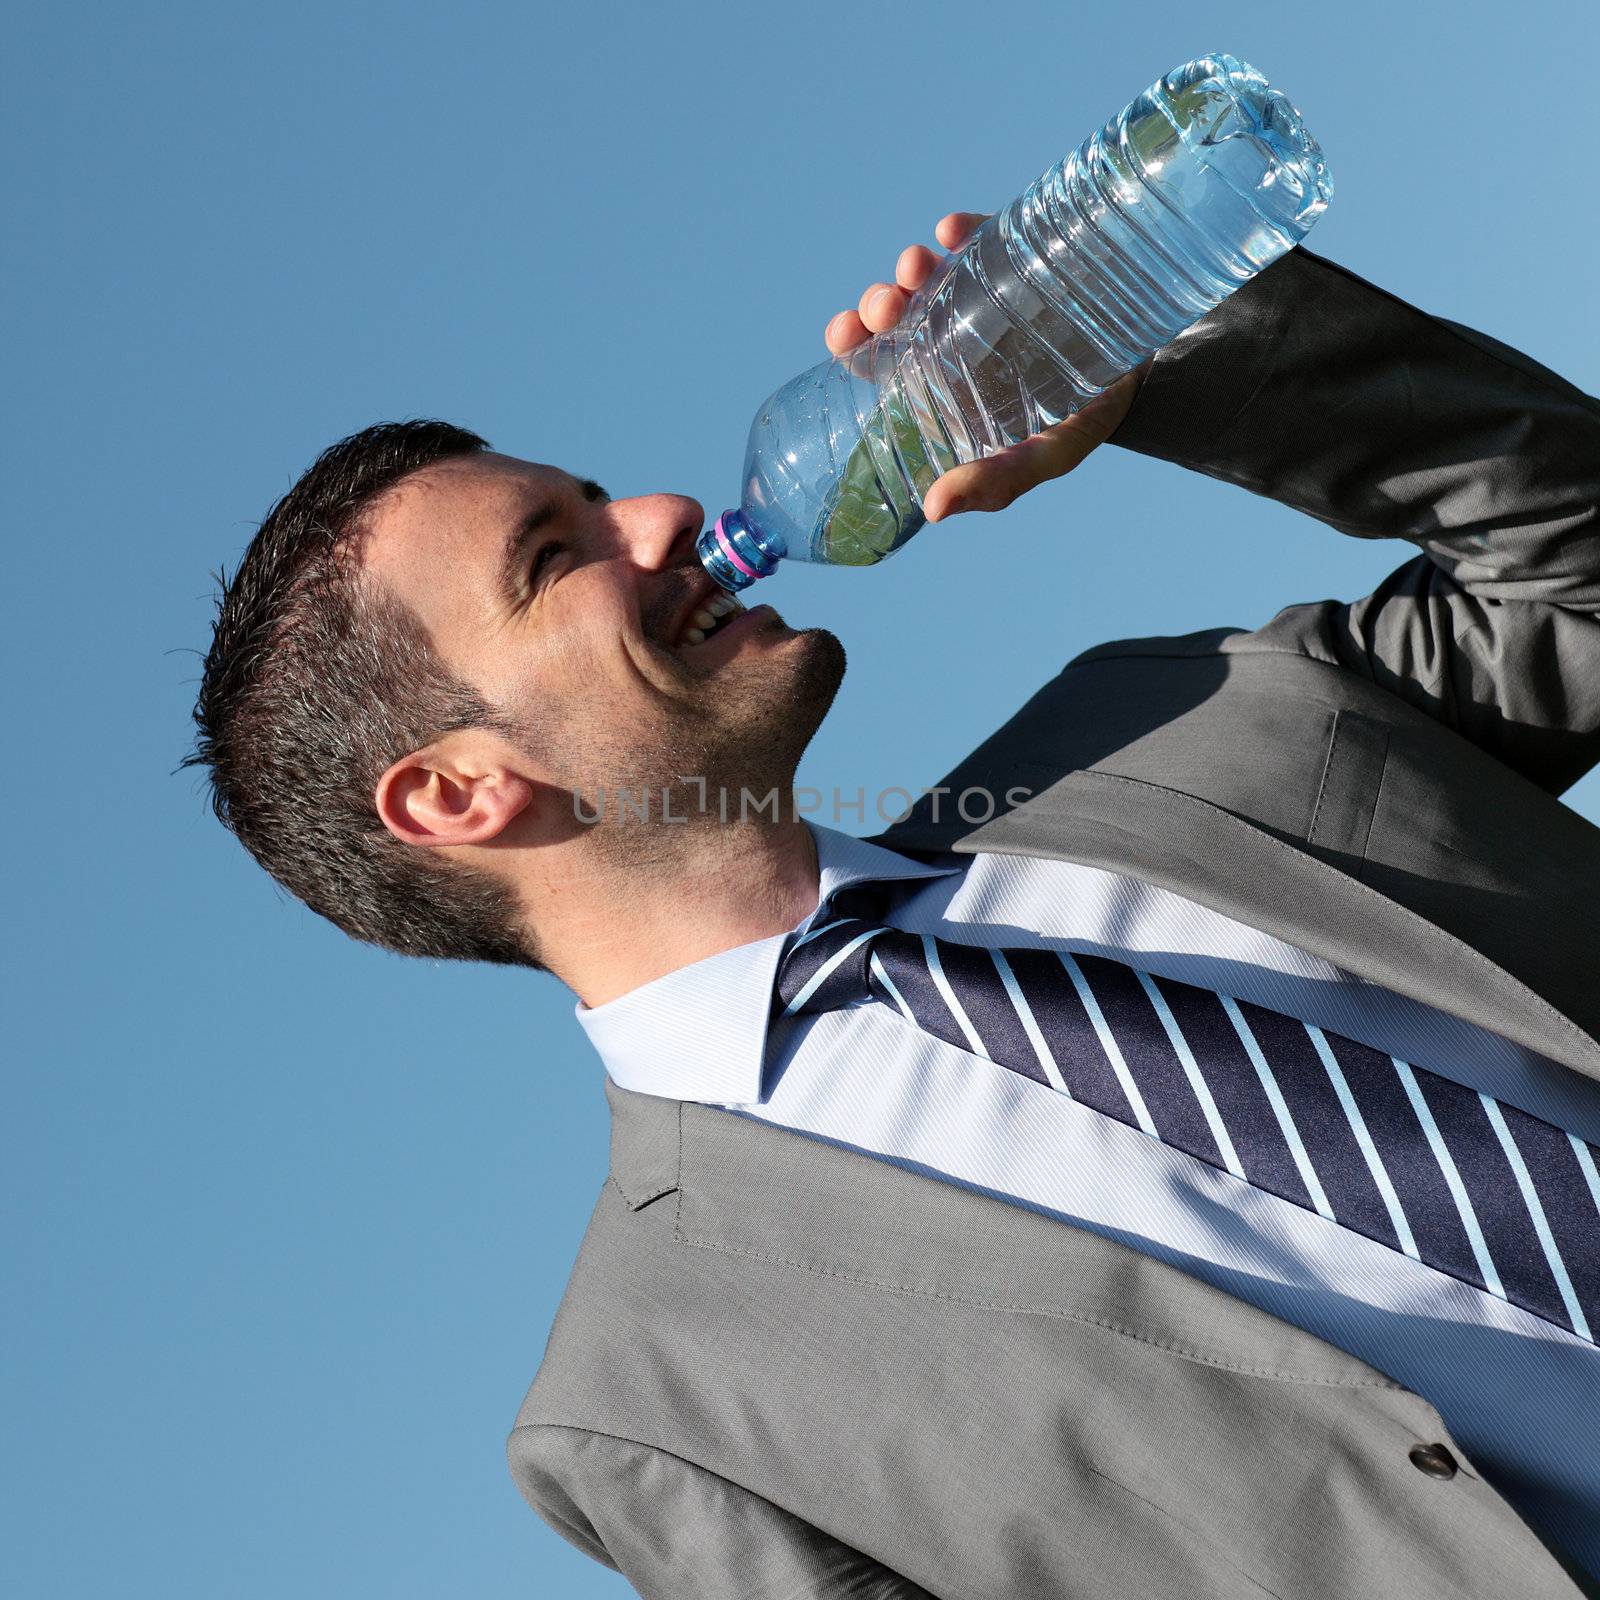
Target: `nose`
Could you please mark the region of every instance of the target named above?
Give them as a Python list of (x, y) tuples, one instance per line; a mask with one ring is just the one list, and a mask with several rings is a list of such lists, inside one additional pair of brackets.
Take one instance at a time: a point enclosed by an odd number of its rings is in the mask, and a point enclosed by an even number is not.
[(700, 503), (687, 496), (655, 494), (613, 502), (609, 509), (624, 552), (633, 563), (643, 569), (657, 571), (681, 564), (686, 554), (690, 553), (705, 523), (705, 512)]

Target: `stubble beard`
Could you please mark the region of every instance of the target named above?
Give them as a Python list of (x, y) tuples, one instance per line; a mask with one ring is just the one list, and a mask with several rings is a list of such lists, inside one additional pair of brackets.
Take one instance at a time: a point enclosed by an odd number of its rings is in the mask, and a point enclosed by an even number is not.
[[(665, 724), (643, 731), (616, 730), (603, 751), (591, 749), (591, 786), (605, 772), (603, 802), (590, 787), (584, 796), (592, 843), (610, 860), (644, 862), (680, 852), (701, 832), (741, 822), (792, 821), (792, 785), (799, 761), (835, 698), (847, 665), (843, 645), (831, 631), (815, 628), (800, 631), (776, 664), (764, 658), (749, 663), (745, 671), (725, 669), (706, 680), (706, 693)], [(635, 798), (632, 811), (618, 798), (623, 789)]]

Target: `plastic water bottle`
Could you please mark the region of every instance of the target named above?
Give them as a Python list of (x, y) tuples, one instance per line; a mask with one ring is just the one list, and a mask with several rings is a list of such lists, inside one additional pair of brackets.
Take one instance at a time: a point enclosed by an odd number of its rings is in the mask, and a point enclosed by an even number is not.
[(1211, 54), (1166, 75), (981, 227), (960, 251), (944, 258), (893, 329), (794, 378), (759, 407), (748, 440), (741, 507), (725, 512), (696, 544), (704, 568), (728, 591), (772, 573), (783, 557), (852, 567), (877, 563), (907, 543), (925, 523), (921, 500), (944, 471), (1012, 445), (1072, 414), (1300, 241), (1326, 207), (1333, 191), (1322, 153), (1294, 106), (1253, 67), (1227, 54)]

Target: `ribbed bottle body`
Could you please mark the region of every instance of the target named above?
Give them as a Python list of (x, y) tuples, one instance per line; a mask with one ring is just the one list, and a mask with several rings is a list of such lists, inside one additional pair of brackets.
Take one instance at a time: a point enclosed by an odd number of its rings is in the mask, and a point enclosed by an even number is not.
[(922, 498), (945, 470), (1012, 445), (1071, 415), (1301, 240), (1328, 203), (1332, 188), (1321, 151), (1290, 102), (1247, 63), (1218, 53), (1189, 63), (1156, 83), (986, 222), (959, 253), (946, 257), (895, 327), (838, 359), (819, 364), (776, 392), (758, 412), (748, 440), (742, 504), (701, 541), (708, 568), (730, 587), (741, 587), (783, 557), (850, 565), (870, 565), (902, 546), (923, 526)]

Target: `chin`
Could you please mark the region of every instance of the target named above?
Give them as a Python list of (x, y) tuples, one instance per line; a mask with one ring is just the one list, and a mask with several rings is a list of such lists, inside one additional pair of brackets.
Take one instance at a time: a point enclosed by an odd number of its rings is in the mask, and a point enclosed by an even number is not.
[(787, 691), (781, 706), (775, 708), (773, 713), (798, 726), (804, 724), (804, 742), (808, 743), (833, 703), (846, 671), (847, 660), (843, 645), (836, 635), (825, 629), (811, 627), (796, 634), (797, 649), (793, 653), (789, 671), (783, 674)]
[(727, 732), (728, 765), (747, 786), (789, 786), (802, 755), (834, 701), (847, 667), (843, 644), (829, 630), (814, 628), (799, 631), (780, 655), (767, 656), (749, 690), (737, 696), (739, 719)]

